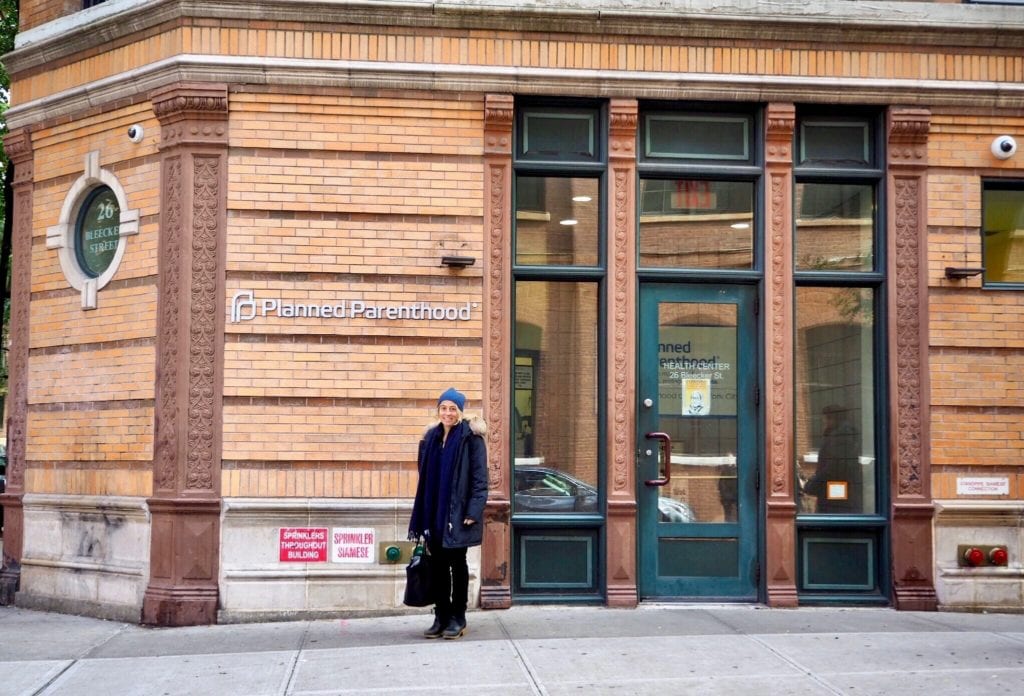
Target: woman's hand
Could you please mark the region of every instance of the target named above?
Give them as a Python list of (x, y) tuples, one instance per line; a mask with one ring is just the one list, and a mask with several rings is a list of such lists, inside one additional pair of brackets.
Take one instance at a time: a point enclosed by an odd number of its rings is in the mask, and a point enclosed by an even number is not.
[(463, 521), (463, 525), (468, 527), (473, 525), (477, 522), (471, 518), (466, 517)]

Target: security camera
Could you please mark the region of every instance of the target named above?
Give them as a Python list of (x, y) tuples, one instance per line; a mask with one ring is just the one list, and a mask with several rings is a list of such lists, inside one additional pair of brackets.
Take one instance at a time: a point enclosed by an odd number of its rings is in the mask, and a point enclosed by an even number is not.
[(1017, 142), (1012, 136), (1006, 135), (995, 137), (991, 145), (991, 152), (997, 158), (1003, 160), (1010, 158), (1017, 152)]
[(131, 142), (138, 143), (143, 139), (144, 131), (142, 126), (138, 124), (134, 124), (128, 128), (127, 135)]

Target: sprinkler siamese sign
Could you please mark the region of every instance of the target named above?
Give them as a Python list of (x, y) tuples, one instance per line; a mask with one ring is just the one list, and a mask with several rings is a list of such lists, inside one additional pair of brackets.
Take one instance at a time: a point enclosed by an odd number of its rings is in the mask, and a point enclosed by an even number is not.
[(331, 561), (338, 563), (360, 563), (375, 562), (375, 530), (371, 528), (332, 528), (332, 550)]
[(659, 362), (659, 411), (661, 415), (706, 416), (736, 415), (736, 331), (734, 327), (705, 326), (661, 326), (659, 336), (658, 356)]
[(241, 290), (234, 293), (230, 308), (230, 323), (240, 323), (257, 318), (309, 318), (355, 320), (361, 319), (378, 320), (451, 321), (469, 321), (478, 303), (468, 302), (457, 304), (419, 301), (400, 304), (379, 303), (360, 299), (341, 298), (322, 302), (301, 302), (280, 298), (257, 298), (252, 290)]

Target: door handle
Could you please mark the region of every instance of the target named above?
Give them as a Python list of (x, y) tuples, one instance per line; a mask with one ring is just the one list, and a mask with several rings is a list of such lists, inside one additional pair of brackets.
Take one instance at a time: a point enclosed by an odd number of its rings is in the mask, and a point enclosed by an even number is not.
[(667, 433), (661, 432), (650, 432), (645, 434), (645, 438), (658, 440), (661, 442), (662, 458), (664, 465), (664, 476), (655, 479), (645, 480), (645, 485), (661, 487), (669, 483), (671, 479), (671, 438)]

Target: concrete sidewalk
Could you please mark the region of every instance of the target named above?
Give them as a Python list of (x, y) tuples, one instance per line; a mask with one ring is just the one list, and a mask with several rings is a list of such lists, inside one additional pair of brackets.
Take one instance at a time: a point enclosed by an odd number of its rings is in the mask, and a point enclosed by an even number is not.
[(773, 610), (762, 607), (646, 605), (634, 610), (567, 607), (516, 607), (507, 611), (470, 613), (467, 637), (457, 641), (424, 640), (419, 635), (430, 623), (429, 615), (160, 629), (0, 606), (0, 695), (176, 695), (245, 696), (288, 694), (493, 694), (503, 696), (549, 695), (804, 694), (1024, 694), (1024, 615), (998, 614), (907, 613), (884, 609), (824, 609)]

